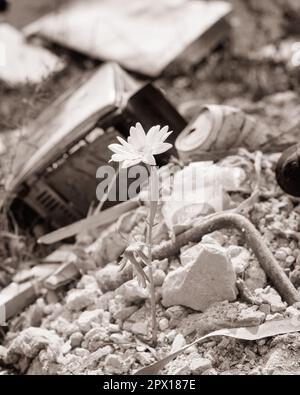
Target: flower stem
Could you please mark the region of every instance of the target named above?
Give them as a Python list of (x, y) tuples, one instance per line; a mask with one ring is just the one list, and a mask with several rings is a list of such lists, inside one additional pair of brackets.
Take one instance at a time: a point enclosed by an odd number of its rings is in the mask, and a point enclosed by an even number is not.
[(152, 234), (156, 212), (157, 211), (158, 199), (157, 192), (158, 194), (158, 179), (155, 166), (150, 166), (149, 191), (149, 213), (147, 235), (148, 257), (149, 276), (150, 284), (151, 305), (152, 325), (152, 336), (153, 344), (156, 345), (157, 343), (157, 329), (156, 306), (155, 288), (153, 276), (152, 257), (152, 249), (153, 245)]

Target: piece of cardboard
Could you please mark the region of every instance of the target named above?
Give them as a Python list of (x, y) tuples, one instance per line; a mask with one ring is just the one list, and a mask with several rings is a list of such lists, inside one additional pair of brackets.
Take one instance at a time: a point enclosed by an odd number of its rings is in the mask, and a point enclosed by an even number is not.
[[(78, 0), (31, 24), (25, 29), (26, 35), (38, 34), (54, 42), (90, 56), (104, 60), (115, 61), (127, 69), (153, 77), (160, 75), (163, 70), (187, 49), (193, 62), (199, 61), (222, 40), (226, 38), (223, 22), (225, 17), (231, 12), (231, 5), (223, 1), (175, 0), (162, 0), (158, 1), (148, 0), (87, 0)], [(196, 43), (205, 35), (205, 40), (191, 49), (192, 44)], [(208, 34), (211, 30), (212, 36)]]

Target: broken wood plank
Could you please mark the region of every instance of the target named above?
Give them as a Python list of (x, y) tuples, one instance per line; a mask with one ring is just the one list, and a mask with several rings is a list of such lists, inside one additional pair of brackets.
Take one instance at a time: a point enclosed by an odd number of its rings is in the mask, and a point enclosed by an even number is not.
[(139, 206), (138, 199), (133, 199), (126, 202), (121, 203), (118, 205), (99, 213), (100, 214), (95, 215), (74, 223), (70, 225), (57, 230), (46, 235), (41, 237), (38, 242), (42, 244), (51, 244), (65, 239), (76, 235), (84, 231), (94, 229), (101, 226), (110, 224), (117, 220), (121, 215), (125, 213), (135, 209)]
[(27, 281), (23, 283), (19, 284), (16, 282), (11, 283), (11, 284), (0, 292), (0, 311), (5, 318), (4, 321), (6, 321), (11, 318), (12, 318), (20, 313), (32, 303), (37, 299), (40, 293), (41, 287), (42, 282), (57, 268), (57, 265), (38, 265), (31, 270), (32, 275), (29, 274), (29, 278), (31, 277), (33, 281)]
[(56, 290), (61, 287), (68, 284), (69, 283), (80, 276), (80, 273), (73, 261), (67, 262), (60, 266), (55, 273), (54, 273), (44, 281), (44, 285), (47, 289), (52, 290)]

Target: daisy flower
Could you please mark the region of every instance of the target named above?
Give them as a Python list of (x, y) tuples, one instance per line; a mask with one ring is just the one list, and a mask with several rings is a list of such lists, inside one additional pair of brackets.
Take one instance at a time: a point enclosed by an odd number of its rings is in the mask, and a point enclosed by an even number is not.
[(112, 156), (111, 161), (120, 162), (122, 168), (127, 168), (138, 164), (142, 162), (151, 166), (156, 166), (155, 156), (163, 153), (172, 148), (173, 145), (165, 142), (172, 132), (168, 132), (170, 127), (166, 126), (162, 128), (158, 125), (151, 128), (147, 134), (140, 123), (137, 123), (135, 127), (131, 127), (129, 136), (127, 141), (120, 137), (116, 137), (121, 144), (111, 144), (108, 148), (114, 153)]

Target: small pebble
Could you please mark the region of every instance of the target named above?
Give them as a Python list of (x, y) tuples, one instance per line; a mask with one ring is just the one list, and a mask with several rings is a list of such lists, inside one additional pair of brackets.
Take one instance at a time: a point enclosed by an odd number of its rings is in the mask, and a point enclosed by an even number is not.
[(285, 264), (286, 267), (291, 267), (292, 265), (295, 261), (296, 260), (294, 256), (290, 255), (292, 256), (288, 256), (286, 259)]
[(70, 343), (72, 348), (75, 348), (80, 346), (84, 337), (82, 333), (80, 332), (74, 332), (70, 337)]
[(193, 359), (189, 366), (192, 373), (193, 374), (199, 375), (206, 371), (207, 370), (212, 368), (212, 365), (210, 360), (199, 357), (200, 358), (197, 358)]
[(168, 319), (164, 318), (163, 318), (159, 321), (158, 326), (159, 324), (159, 329), (162, 331), (164, 331), (169, 328), (169, 323)]
[(275, 258), (281, 261), (285, 261), (287, 257), (287, 255), (284, 251), (280, 249), (281, 250), (277, 250), (275, 253)]
[(186, 341), (183, 335), (182, 334), (178, 334), (175, 338), (172, 344), (171, 350), (171, 354), (172, 353), (177, 351), (186, 345)]

